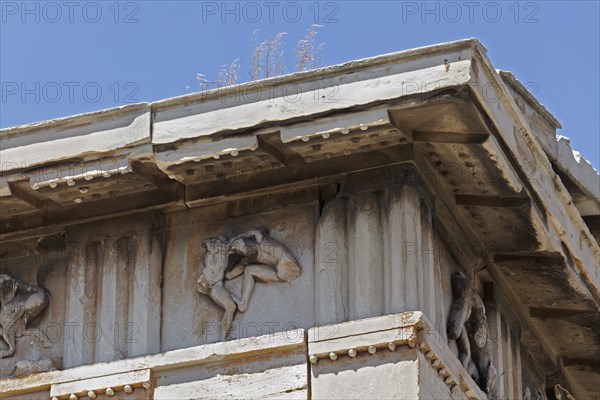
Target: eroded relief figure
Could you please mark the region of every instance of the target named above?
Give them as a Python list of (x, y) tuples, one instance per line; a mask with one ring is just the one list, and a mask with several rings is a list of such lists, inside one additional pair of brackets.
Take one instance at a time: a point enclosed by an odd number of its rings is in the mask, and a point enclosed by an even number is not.
[(448, 339), (456, 341), (459, 353), (458, 357), (464, 367), (482, 389), (489, 394), (496, 380), (496, 371), (491, 359), (492, 353), (491, 341), (489, 335), (486, 313), (483, 301), (477, 292), (471, 285), (468, 279), (464, 274), (457, 272), (451, 277), (453, 300), (448, 319), (447, 328)]
[(530, 387), (526, 387), (523, 392), (523, 400), (547, 400), (547, 398), (541, 389), (534, 389), (536, 393), (532, 393), (532, 389)]
[(203, 240), (202, 245), (204, 249), (203, 269), (197, 281), (197, 288), (200, 293), (210, 296), (214, 302), (224, 309), (224, 313), (221, 323), (221, 340), (225, 340), (226, 335), (231, 325), (235, 311), (237, 307), (230, 292), (225, 289), (223, 280), (225, 276), (225, 272), (230, 265), (229, 256), (230, 256), (229, 245), (229, 241), (222, 235), (217, 237), (210, 237)]
[[(224, 341), (233, 320), (236, 309), (242, 312), (246, 311), (253, 292), (256, 280), (267, 283), (290, 282), (300, 276), (301, 271), (300, 267), (292, 253), (281, 243), (269, 236), (267, 229), (254, 229), (227, 239), (223, 236), (212, 237), (206, 238), (203, 242), (204, 252), (203, 269), (197, 281), (199, 291), (211, 297), (213, 301), (224, 309), (224, 313), (221, 323), (221, 337)], [(224, 285), (224, 279), (234, 279), (243, 275), (243, 281), (241, 298), (236, 297), (227, 290)]]
[(244, 257), (236, 267), (226, 275), (227, 279), (233, 279), (242, 274), (244, 275), (243, 290), (241, 299), (234, 298), (240, 312), (245, 312), (254, 289), (255, 279), (266, 283), (291, 282), (300, 276), (301, 270), (293, 254), (282, 244), (269, 236), (267, 230), (251, 230), (233, 238), (230, 243), (230, 252)]
[(576, 400), (573, 396), (567, 389), (563, 388), (560, 384), (556, 384), (554, 387), (554, 395), (556, 400)]
[[(5, 274), (0, 274), (0, 331), (2, 338), (9, 348), (0, 352), (0, 358), (12, 357), (16, 351), (15, 339), (24, 335), (28, 330), (28, 322), (43, 312), (48, 305), (49, 297), (44, 289)], [(40, 337), (39, 332), (32, 332), (33, 335)]]

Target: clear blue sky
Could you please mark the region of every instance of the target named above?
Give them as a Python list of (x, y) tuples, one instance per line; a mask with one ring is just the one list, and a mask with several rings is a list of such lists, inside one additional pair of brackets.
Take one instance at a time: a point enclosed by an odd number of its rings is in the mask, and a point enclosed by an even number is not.
[(243, 81), (248, 79), (245, 68), (249, 65), (251, 32), (259, 27), (263, 39), (284, 31), (289, 73), (294, 71), (293, 49), (308, 27), (315, 22), (324, 26), (318, 34), (318, 41), (326, 43), (322, 64), (328, 65), (426, 45), (476, 36), (488, 49), (488, 54), (497, 69), (511, 70), (561, 122), (564, 128), (559, 133), (571, 138), (572, 145), (598, 168), (600, 164), (599, 91), (600, 10), (598, 1), (540, 1), (518, 2), (458, 1), (454, 2), (388, 1), (270, 1), (242, 2), (180, 1), (9, 1), (1, 0), (0, 77), (2, 88), (0, 127), (6, 127), (102, 109), (139, 101), (152, 101), (184, 94), (200, 89), (194, 77), (200, 72), (213, 79), (220, 66), (237, 58), (241, 59)]

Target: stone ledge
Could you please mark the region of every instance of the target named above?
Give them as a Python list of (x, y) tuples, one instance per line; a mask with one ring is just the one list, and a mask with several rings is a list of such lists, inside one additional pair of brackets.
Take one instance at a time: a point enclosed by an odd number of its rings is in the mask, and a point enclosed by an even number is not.
[(151, 121), (150, 106), (146, 104), (131, 106), (78, 116), (42, 123), (0, 130), (0, 134), (3, 144), (0, 154), (3, 161), (3, 172), (13, 172), (59, 161), (76, 159), (82, 157), (97, 158), (107, 153), (150, 143), (151, 139), (150, 135)]
[(458, 359), (446, 344), (441, 342), (439, 333), (433, 329), (431, 324), (421, 312), (404, 312), (404, 313), (388, 315), (324, 326), (308, 329), (308, 342), (309, 360), (314, 365), (321, 361), (334, 362), (340, 357), (353, 359), (362, 353), (374, 355), (381, 351), (391, 354), (400, 346), (406, 346), (419, 350), (436, 370), (439, 377), (453, 394), (460, 393), (468, 399), (488, 399), (487, 395), (482, 391), (464, 369)]
[(110, 397), (117, 391), (123, 391), (128, 394), (133, 392), (135, 388), (142, 387), (147, 390), (151, 388), (151, 369), (144, 369), (130, 372), (87, 379), (51, 385), (50, 395), (53, 400), (58, 400), (75, 398), (85, 396), (94, 399), (99, 394), (105, 394)]
[(102, 381), (110, 380), (112, 384), (119, 387), (145, 382), (134, 378), (135, 382), (124, 381), (112, 382), (112, 378), (121, 373), (123, 377), (138, 371), (160, 371), (181, 368), (227, 360), (233, 360), (276, 351), (281, 352), (305, 347), (305, 331), (301, 329), (289, 331), (263, 336), (217, 343), (170, 351), (159, 354), (98, 364), (87, 365), (61, 371), (54, 371), (31, 375), (23, 378), (5, 379), (0, 382), (0, 392), (3, 397), (40, 391), (49, 390), (63, 396), (64, 392), (53, 388), (69, 383), (69, 388), (77, 381), (90, 380), (98, 378)]

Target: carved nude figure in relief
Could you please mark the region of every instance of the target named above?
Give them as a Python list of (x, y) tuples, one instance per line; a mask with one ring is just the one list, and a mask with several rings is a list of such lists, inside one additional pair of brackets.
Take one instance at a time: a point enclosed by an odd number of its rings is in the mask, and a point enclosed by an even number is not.
[(269, 236), (267, 230), (252, 230), (239, 235), (232, 239), (230, 245), (230, 253), (242, 255), (243, 259), (235, 268), (226, 275), (227, 279), (233, 279), (242, 274), (244, 275), (243, 290), (241, 299), (234, 298), (240, 312), (244, 312), (247, 308), (254, 289), (255, 279), (267, 283), (290, 282), (300, 276), (300, 267), (291, 252), (282, 244)]
[[(301, 272), (300, 267), (292, 253), (281, 243), (269, 236), (267, 229), (255, 229), (240, 234), (228, 239), (223, 236), (204, 238), (203, 245), (205, 251), (203, 262), (204, 266), (197, 282), (199, 292), (208, 295), (220, 306), (225, 310), (221, 323), (221, 336), (224, 341), (231, 324), (237, 308), (241, 312), (246, 311), (253, 292), (256, 280), (267, 283), (284, 282), (291, 282), (299, 276)], [(224, 286), (224, 279), (231, 280), (243, 275), (243, 281), (241, 298), (234, 297)]]
[[(5, 274), (0, 274), (0, 333), (9, 348), (0, 352), (0, 358), (12, 357), (16, 351), (15, 339), (22, 336), (27, 332), (28, 322), (43, 312), (47, 306), (49, 299), (48, 295), (44, 289)], [(40, 337), (39, 333), (34, 332), (33, 335)]]
[(447, 328), (448, 339), (456, 341), (459, 353), (458, 357), (464, 367), (467, 371), (484, 391), (489, 394), (496, 380), (496, 371), (491, 359), (492, 355), (491, 341), (488, 334), (488, 326), (485, 307), (482, 299), (464, 274), (457, 272), (451, 277), (453, 300), (448, 319)]
[(235, 311), (237, 307), (230, 292), (225, 289), (223, 281), (225, 276), (225, 272), (229, 266), (229, 241), (222, 235), (217, 237), (210, 237), (203, 240), (202, 245), (204, 249), (203, 269), (197, 281), (197, 288), (200, 293), (210, 296), (214, 302), (224, 309), (224, 314), (221, 321), (221, 340), (225, 340), (226, 335), (231, 325)]

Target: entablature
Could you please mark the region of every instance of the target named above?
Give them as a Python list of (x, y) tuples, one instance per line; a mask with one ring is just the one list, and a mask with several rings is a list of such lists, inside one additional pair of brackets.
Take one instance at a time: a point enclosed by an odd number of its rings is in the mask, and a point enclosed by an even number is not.
[[(585, 349), (574, 358), (562, 349), (571, 344), (568, 335), (557, 335), (545, 344), (550, 358), (566, 369), (573, 382), (580, 382), (588, 372), (586, 354), (599, 357), (598, 336), (586, 327), (598, 325), (598, 305), (600, 301), (600, 249), (586, 222), (598, 217), (597, 192), (586, 183), (595, 176), (588, 169), (580, 174), (577, 166), (561, 156), (564, 144), (547, 140), (548, 133), (558, 125), (526, 96), (530, 108), (544, 116), (544, 140), (532, 126), (532, 113), (526, 114), (507, 86), (517, 87), (509, 76), (496, 73), (478, 41), (467, 40), (398, 53), (327, 68), (146, 104), (137, 105), (0, 131), (3, 167), (0, 185), (0, 236), (5, 244), (63, 232), (67, 226), (150, 210), (166, 213), (313, 187), (320, 202), (337, 197), (349, 176), (366, 171), (378, 175), (388, 167), (407, 165), (415, 169), (432, 197), (434, 222), (447, 234), (450, 250), (475, 275), (488, 264), (491, 280), (505, 282), (501, 289), (522, 305), (533, 332), (545, 338), (552, 336), (548, 315), (561, 315), (562, 332), (576, 331)], [(548, 288), (532, 300), (529, 288), (535, 285)]]

